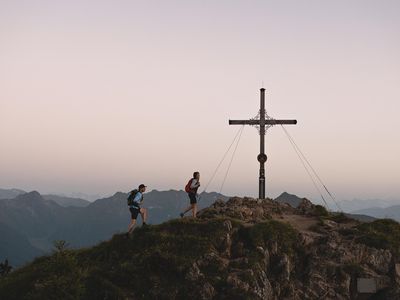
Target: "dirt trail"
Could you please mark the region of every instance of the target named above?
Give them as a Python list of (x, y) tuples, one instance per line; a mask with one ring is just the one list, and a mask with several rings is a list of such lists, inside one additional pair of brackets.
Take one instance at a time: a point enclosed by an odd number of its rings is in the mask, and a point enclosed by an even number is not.
[(318, 220), (314, 218), (301, 215), (296, 215), (294, 214), (286, 215), (276, 216), (276, 219), (282, 221), (289, 223), (291, 225), (299, 231), (303, 232), (314, 233), (310, 228), (318, 223)]

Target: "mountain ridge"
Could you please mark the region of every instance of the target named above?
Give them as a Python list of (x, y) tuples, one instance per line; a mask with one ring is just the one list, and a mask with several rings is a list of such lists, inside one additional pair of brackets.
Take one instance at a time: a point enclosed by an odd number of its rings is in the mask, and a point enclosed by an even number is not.
[(42, 299), (51, 292), (55, 298), (96, 299), (110, 298), (115, 299), (270, 299), (359, 299), (368, 295), (359, 293), (364, 288), (359, 282), (359, 278), (368, 278), (377, 291), (367, 297), (392, 300), (400, 298), (400, 224), (390, 220), (379, 220), (369, 223), (363, 223), (349, 218), (344, 215), (332, 215), (322, 207), (304, 199), (297, 208), (268, 199), (264, 200), (234, 197), (226, 201), (217, 201), (209, 207), (200, 211), (197, 219), (190, 218), (176, 219), (160, 224), (136, 228), (131, 239), (122, 234), (116, 234), (109, 240), (90, 248), (75, 250), (67, 250), (64, 244), (59, 244), (53, 255), (40, 258), (0, 280), (0, 297), (7, 295), (8, 299), (21, 299), (28, 295), (33, 298)]

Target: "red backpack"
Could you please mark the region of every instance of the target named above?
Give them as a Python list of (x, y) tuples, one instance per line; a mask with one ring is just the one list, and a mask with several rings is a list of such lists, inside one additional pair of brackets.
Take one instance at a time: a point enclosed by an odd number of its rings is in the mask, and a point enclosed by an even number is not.
[(189, 193), (192, 192), (191, 186), (193, 179), (194, 178), (190, 179), (186, 186), (185, 187), (185, 192)]

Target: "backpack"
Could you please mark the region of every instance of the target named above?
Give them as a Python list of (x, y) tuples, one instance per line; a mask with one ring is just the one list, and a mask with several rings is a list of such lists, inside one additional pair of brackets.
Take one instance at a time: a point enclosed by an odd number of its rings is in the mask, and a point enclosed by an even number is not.
[(194, 178), (190, 179), (186, 186), (185, 187), (185, 192), (189, 193), (192, 192), (191, 186), (193, 179)]
[(127, 197), (127, 202), (128, 206), (132, 206), (134, 203), (134, 201), (133, 201), (136, 195), (139, 191), (136, 189), (132, 191), (129, 194), (128, 199)]

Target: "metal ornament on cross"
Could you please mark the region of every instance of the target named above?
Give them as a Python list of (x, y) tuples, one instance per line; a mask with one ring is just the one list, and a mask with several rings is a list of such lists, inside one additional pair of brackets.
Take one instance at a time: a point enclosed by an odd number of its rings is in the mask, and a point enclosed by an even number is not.
[(265, 108), (265, 88), (260, 88), (260, 110), (258, 115), (254, 118), (247, 120), (229, 120), (229, 125), (248, 125), (255, 126), (259, 127), (260, 141), (260, 152), (256, 159), (260, 162), (259, 177), (259, 199), (265, 199), (265, 168), (264, 166), (267, 160), (267, 156), (265, 153), (265, 134), (267, 129), (275, 125), (293, 125), (297, 124), (297, 120), (280, 120), (272, 118), (267, 115)]

